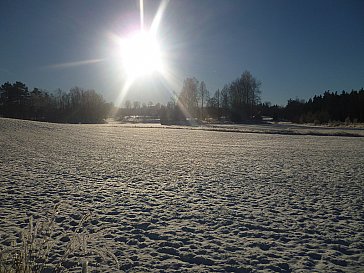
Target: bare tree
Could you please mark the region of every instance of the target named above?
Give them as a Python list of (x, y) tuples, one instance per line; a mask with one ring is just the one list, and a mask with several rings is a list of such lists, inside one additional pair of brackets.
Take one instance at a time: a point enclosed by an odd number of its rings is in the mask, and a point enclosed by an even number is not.
[(132, 108), (132, 104), (131, 104), (130, 100), (126, 100), (125, 103), (125, 108), (129, 110)]
[(180, 94), (178, 99), (178, 103), (184, 113), (186, 117), (196, 117), (198, 112), (198, 80), (195, 78), (186, 78), (184, 82), (183, 87)]
[(222, 113), (223, 115), (227, 115), (228, 110), (230, 109), (229, 94), (229, 86), (227, 85), (225, 85), (222, 89), (220, 93), (220, 104), (222, 109)]
[(201, 118), (203, 121), (204, 117), (204, 103), (207, 99), (208, 95), (208, 90), (206, 89), (206, 85), (204, 81), (201, 81), (199, 87), (198, 94), (201, 101)]
[(233, 121), (240, 121), (247, 118), (252, 118), (254, 117), (256, 105), (260, 102), (260, 88), (261, 82), (254, 78), (249, 71), (245, 71), (241, 76), (241, 77), (231, 82), (228, 88), (229, 95), (231, 108), (231, 117)]

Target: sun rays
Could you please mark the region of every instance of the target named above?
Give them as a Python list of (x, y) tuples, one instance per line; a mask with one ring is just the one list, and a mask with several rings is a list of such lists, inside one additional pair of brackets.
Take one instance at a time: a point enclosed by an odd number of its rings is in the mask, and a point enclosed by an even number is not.
[(144, 0), (139, 0), (139, 20), (140, 26), (132, 31), (121, 36), (116, 32), (109, 32), (106, 39), (104, 57), (53, 64), (41, 67), (47, 69), (67, 69), (80, 66), (95, 65), (100, 63), (104, 63), (108, 65), (112, 71), (113, 78), (121, 84), (117, 97), (114, 101), (115, 107), (120, 107), (124, 102), (133, 85), (137, 83), (147, 82), (152, 80), (161, 84), (168, 92), (171, 98), (176, 99), (177, 95), (176, 90), (180, 89), (182, 81), (178, 74), (177, 69), (172, 66), (168, 59), (170, 52), (166, 51), (168, 47), (168, 39), (159, 39), (163, 35), (160, 31), (163, 18), (169, 4), (169, 0), (162, 0), (159, 5), (157, 10), (150, 25), (146, 25), (145, 17), (144, 4)]
[(117, 54), (121, 61), (122, 62), (116, 62), (122, 65), (126, 78), (116, 101), (116, 106), (121, 106), (131, 87), (136, 80), (142, 80), (143, 76), (149, 76), (155, 74), (159, 74), (154, 76), (162, 79), (163, 84), (170, 94), (171, 98), (176, 98), (176, 94), (174, 90), (177, 90), (180, 86), (181, 80), (179, 80), (177, 75), (168, 64), (168, 57), (163, 50), (157, 38), (160, 25), (165, 11), (170, 0), (162, 0), (149, 29), (144, 26), (144, 5), (143, 0), (140, 0), (139, 4), (140, 8), (140, 29), (126, 37), (120, 37), (116, 35), (112, 35), (112, 39), (119, 44), (121, 51)]
[(93, 64), (99, 63), (105, 61), (105, 59), (103, 58), (99, 58), (97, 59), (93, 59), (77, 61), (68, 62), (49, 65), (42, 67), (43, 68), (59, 69), (66, 68), (81, 66)]

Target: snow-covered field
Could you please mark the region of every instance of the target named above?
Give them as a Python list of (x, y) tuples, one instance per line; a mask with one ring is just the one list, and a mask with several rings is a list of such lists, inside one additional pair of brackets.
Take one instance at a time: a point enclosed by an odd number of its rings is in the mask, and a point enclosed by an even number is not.
[[(58, 260), (64, 253), (61, 247), (66, 245), (84, 215), (92, 215), (82, 225), (82, 232), (90, 249), (111, 250), (117, 257), (120, 264), (119, 268), (101, 261), (98, 253), (87, 257), (92, 272), (328, 272), (364, 272), (364, 138), (242, 133), (160, 128), (136, 128), (114, 125), (65, 125), (6, 119), (0, 119), (0, 249), (8, 247), (22, 228), (26, 227), (31, 214), (37, 222), (45, 219), (56, 203), (60, 202), (60, 211), (56, 218), (54, 237), (57, 243), (50, 257), (50, 262)], [(81, 272), (76, 258), (72, 256), (66, 265), (70, 271)]]

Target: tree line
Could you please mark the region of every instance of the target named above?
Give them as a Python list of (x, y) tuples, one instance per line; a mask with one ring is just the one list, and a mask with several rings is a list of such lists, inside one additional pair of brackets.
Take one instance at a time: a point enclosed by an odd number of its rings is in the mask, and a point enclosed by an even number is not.
[(161, 116), (161, 122), (164, 123), (182, 122), (186, 119), (190, 121), (210, 119), (222, 120), (221, 119), (239, 122), (257, 120), (259, 117), (258, 105), (260, 104), (261, 96), (260, 88), (261, 82), (254, 77), (249, 71), (245, 71), (241, 76), (226, 85), (220, 90), (216, 90), (212, 97), (207, 89), (204, 81), (200, 81), (195, 78), (188, 78), (184, 80), (182, 89), (177, 99), (170, 102), (166, 106), (162, 107)]
[(102, 123), (107, 116), (110, 109), (111, 105), (105, 102), (102, 96), (98, 94), (95, 90), (87, 90), (77, 87), (72, 88), (69, 92), (65, 92), (59, 89), (52, 93), (36, 88), (30, 91), (24, 83), (18, 81), (14, 83), (7, 82), (0, 86), (0, 116), (14, 118), (26, 119), (44, 121), (68, 123)]
[(364, 92), (363, 88), (349, 92), (343, 91), (339, 94), (336, 92), (325, 91), (323, 95), (317, 95), (307, 101), (296, 99), (289, 99), (286, 106), (273, 105), (269, 102), (261, 103), (261, 82), (254, 77), (249, 71), (245, 71), (242, 75), (229, 83), (225, 84), (223, 88), (216, 91), (212, 95), (207, 89), (204, 81), (200, 81), (195, 78), (185, 78), (181, 91), (177, 97), (173, 98), (165, 105), (158, 104), (154, 105), (150, 103), (141, 107), (139, 102), (133, 102), (127, 101), (124, 108), (119, 112), (125, 115), (139, 115), (145, 113), (149, 116), (159, 117), (162, 124), (185, 124), (197, 122), (202, 120), (214, 122), (261, 122), (263, 117), (268, 117), (275, 121), (289, 121), (297, 123), (313, 123), (318, 124), (334, 122), (347, 123), (364, 122)]
[(261, 82), (254, 77), (249, 71), (245, 71), (242, 75), (211, 94), (207, 89), (204, 81), (200, 81), (195, 78), (186, 78), (179, 95), (171, 99), (166, 105), (158, 104), (126, 101), (123, 107), (114, 109), (112, 103), (106, 103), (102, 96), (94, 90), (87, 90), (77, 87), (72, 88), (68, 93), (59, 89), (51, 93), (35, 87), (31, 92), (24, 83), (20, 82), (11, 83), (7, 82), (0, 86), (0, 116), (43, 121), (70, 123), (102, 123), (112, 111), (116, 116), (122, 119), (126, 117), (143, 117), (135, 121), (153, 120), (153, 122), (159, 119), (162, 124), (189, 124), (202, 121), (211, 122), (260, 122), (264, 116), (270, 117), (275, 121), (290, 121), (298, 123), (313, 123), (317, 124), (335, 122), (364, 122), (364, 89), (356, 90), (349, 92), (344, 91), (340, 93), (327, 91), (322, 95), (315, 96), (307, 101), (296, 99), (289, 99), (286, 106), (271, 105), (269, 102), (261, 103)]
[(364, 122), (364, 89), (362, 88), (359, 90), (353, 90), (350, 92), (343, 91), (339, 94), (336, 92), (325, 91), (323, 95), (316, 95), (307, 101), (296, 99), (289, 99), (285, 107), (281, 107), (276, 105), (272, 106), (268, 103), (266, 103), (259, 105), (259, 111), (264, 115), (273, 117), (274, 120), (285, 120), (298, 123), (313, 123), (317, 124), (330, 123), (351, 123)]

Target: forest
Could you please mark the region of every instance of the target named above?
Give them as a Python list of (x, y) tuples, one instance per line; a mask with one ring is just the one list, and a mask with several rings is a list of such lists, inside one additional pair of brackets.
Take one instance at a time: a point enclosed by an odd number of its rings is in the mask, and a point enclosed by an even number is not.
[(111, 104), (106, 103), (101, 95), (94, 90), (84, 90), (78, 87), (72, 88), (68, 93), (59, 89), (52, 93), (36, 88), (30, 91), (24, 83), (18, 81), (12, 84), (7, 82), (0, 86), (0, 116), (14, 118), (65, 123), (101, 123), (107, 117)]
[(0, 116), (14, 118), (65, 123), (102, 123), (111, 114), (116, 118), (122, 121), (159, 121), (163, 124), (192, 124), (202, 122), (262, 123), (264, 117), (276, 121), (289, 121), (297, 123), (312, 123), (317, 124), (340, 123), (364, 123), (364, 89), (338, 92), (325, 91), (322, 95), (317, 95), (307, 101), (299, 99), (289, 99), (285, 106), (273, 105), (268, 102), (261, 103), (261, 82), (254, 77), (249, 71), (245, 71), (242, 75), (211, 94), (207, 89), (205, 82), (194, 78), (186, 78), (179, 95), (171, 99), (166, 105), (150, 102), (146, 103), (137, 101), (132, 102), (128, 100), (119, 108), (114, 107), (112, 103), (108, 103), (94, 90), (87, 90), (77, 87), (72, 88), (68, 93), (59, 89), (53, 92), (49, 92), (38, 88), (31, 90), (22, 82), (11, 83), (7, 82), (0, 86)]
[(353, 90), (350, 92), (343, 91), (339, 94), (336, 92), (325, 91), (323, 95), (315, 96), (306, 102), (298, 99), (294, 100), (290, 99), (287, 104), (283, 109), (282, 113), (276, 113), (278, 119), (285, 119), (293, 122), (302, 123), (319, 123), (340, 122), (351, 123), (364, 122), (364, 90), (362, 87), (359, 91)]

